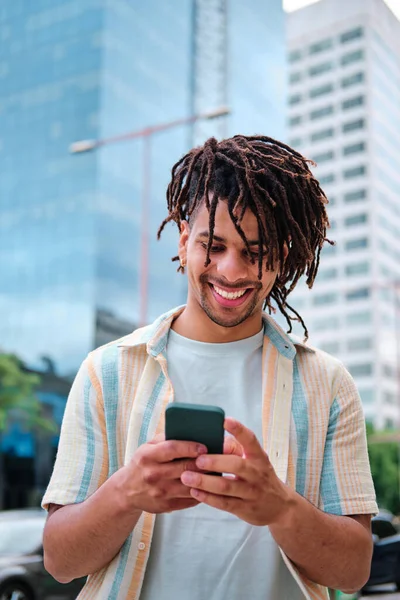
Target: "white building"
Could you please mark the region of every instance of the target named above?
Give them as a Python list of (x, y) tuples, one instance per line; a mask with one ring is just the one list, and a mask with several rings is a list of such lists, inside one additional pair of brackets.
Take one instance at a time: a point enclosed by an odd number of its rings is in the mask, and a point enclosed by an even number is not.
[(312, 292), (303, 286), (293, 294), (292, 302), (304, 318), (310, 330), (310, 342), (343, 360), (356, 380), (363, 402), (367, 419), (373, 421), (377, 427), (389, 427), (400, 423), (400, 23), (382, 0), (322, 0), (317, 3), (288, 15), (289, 81), (288, 121), (291, 145), (319, 164), (314, 171), (330, 201), (328, 209), (332, 225), (328, 237), (336, 241), (336, 247), (327, 247), (322, 254), (320, 271)]

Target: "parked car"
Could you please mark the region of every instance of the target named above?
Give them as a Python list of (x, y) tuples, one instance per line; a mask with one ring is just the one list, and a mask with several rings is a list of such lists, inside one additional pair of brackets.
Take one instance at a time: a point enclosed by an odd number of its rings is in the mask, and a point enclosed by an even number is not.
[(385, 584), (395, 584), (400, 592), (400, 528), (397, 520), (389, 511), (381, 511), (377, 516), (372, 519), (372, 530), (374, 546), (370, 577), (362, 592), (365, 593), (372, 591), (374, 586)]
[(0, 511), (0, 600), (75, 600), (84, 584), (85, 579), (76, 580), (68, 584), (60, 584), (45, 570), (43, 562), (43, 552), (42, 539), (46, 516), (45, 510), (37, 509), (21, 509), (23, 510)]

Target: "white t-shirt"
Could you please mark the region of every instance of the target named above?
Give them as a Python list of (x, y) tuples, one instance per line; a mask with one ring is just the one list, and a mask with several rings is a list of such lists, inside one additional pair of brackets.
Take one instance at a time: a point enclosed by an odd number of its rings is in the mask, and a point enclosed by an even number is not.
[[(229, 513), (201, 504), (193, 508), (166, 514), (157, 515), (149, 560), (140, 597), (141, 600), (241, 600), (304, 600), (303, 594), (284, 563), (276, 543), (267, 527), (252, 526)], [(262, 358), (263, 330), (254, 336), (237, 342), (216, 344), (198, 342), (181, 336), (170, 330), (167, 347), (168, 372), (174, 389), (174, 401), (219, 406), (225, 410), (226, 416), (232, 416), (251, 429), (262, 444)]]

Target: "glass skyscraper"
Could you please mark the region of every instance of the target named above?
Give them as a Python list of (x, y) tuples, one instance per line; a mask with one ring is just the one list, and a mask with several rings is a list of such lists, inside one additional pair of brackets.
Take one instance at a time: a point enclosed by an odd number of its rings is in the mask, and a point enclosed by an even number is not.
[[(59, 373), (73, 373), (88, 351), (94, 347), (99, 313), (134, 326), (139, 322), (140, 301), (142, 198), (144, 179), (144, 143), (142, 138), (103, 146), (88, 153), (70, 154), (69, 145), (77, 140), (102, 139), (189, 116), (191, 103), (192, 2), (188, 0), (35, 0), (17, 0), (0, 5), (0, 350), (16, 353), (31, 366), (38, 366), (43, 355), (52, 358)], [(231, 113), (227, 120), (227, 133), (259, 133), (284, 138), (285, 66), (284, 17), (280, 0), (253, 0), (250, 4), (237, 0), (227, 0), (228, 61), (227, 98)], [(185, 278), (176, 272), (177, 265), (169, 259), (176, 254), (177, 230), (167, 226), (160, 243), (156, 241), (156, 230), (166, 214), (165, 190), (172, 166), (188, 148), (188, 126), (180, 126), (153, 136), (146, 184), (149, 189), (149, 264), (147, 317), (148, 321), (185, 299)]]

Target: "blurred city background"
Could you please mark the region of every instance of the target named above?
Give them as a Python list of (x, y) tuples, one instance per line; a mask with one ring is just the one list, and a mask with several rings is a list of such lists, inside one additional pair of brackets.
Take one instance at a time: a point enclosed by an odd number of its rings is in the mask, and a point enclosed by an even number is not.
[(400, 514), (400, 174), (400, 0), (275, 0), (34, 0), (0, 1), (0, 508), (37, 507), (49, 479), (57, 447), (59, 428), (71, 383), (82, 360), (95, 347), (120, 337), (186, 300), (186, 283), (170, 259), (176, 254), (177, 229), (170, 225), (158, 243), (155, 233), (166, 214), (165, 193), (172, 165), (190, 148), (214, 134), (218, 139), (238, 133), (268, 135), (286, 142), (316, 161), (315, 172), (329, 199), (330, 236), (337, 244), (324, 249), (319, 276), (311, 293), (303, 284), (293, 294), (292, 303), (307, 321), (311, 343), (343, 360), (358, 384), (366, 415), (371, 463), (380, 506), (395, 514)]

